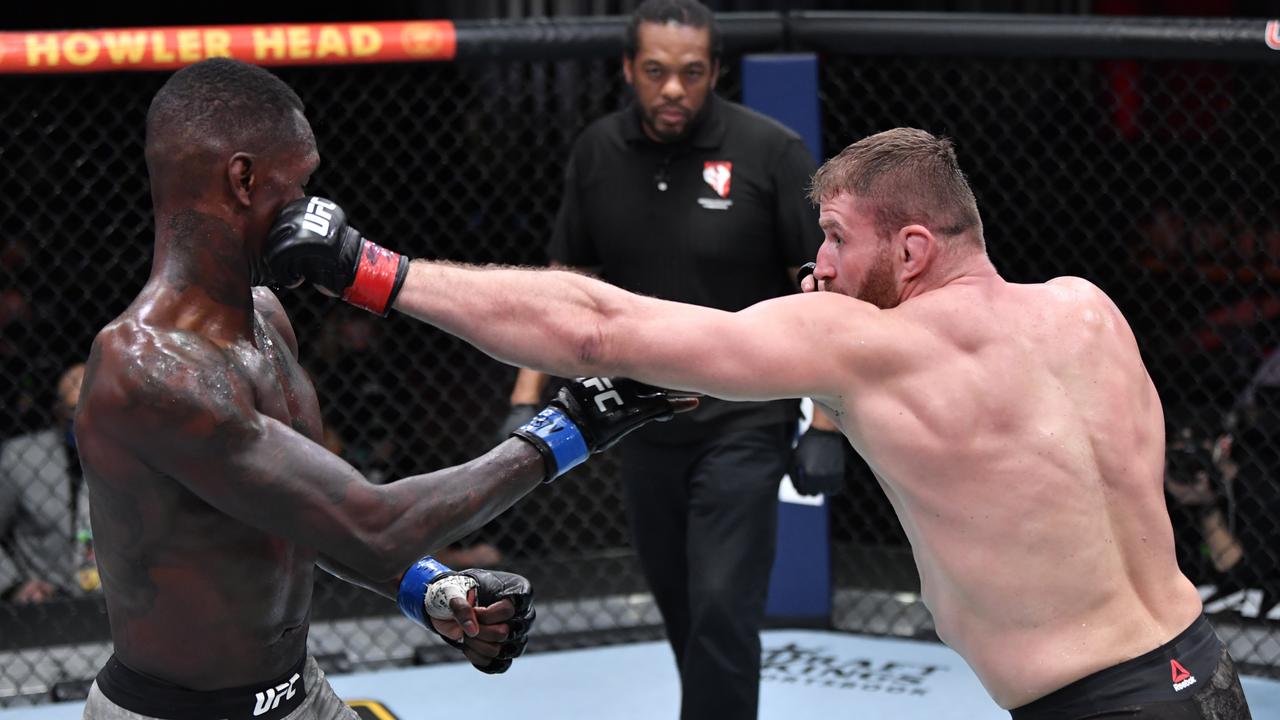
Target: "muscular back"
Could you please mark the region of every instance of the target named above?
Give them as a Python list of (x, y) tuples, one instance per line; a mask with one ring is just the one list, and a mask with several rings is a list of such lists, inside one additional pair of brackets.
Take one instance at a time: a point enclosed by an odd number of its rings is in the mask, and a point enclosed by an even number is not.
[[(276, 298), (263, 290), (255, 293), (250, 333), (229, 333), (168, 293), (149, 286), (132, 306), (99, 334), (93, 346), (76, 424), (81, 460), (89, 483), (95, 543), (117, 657), (134, 669), (189, 688), (210, 689), (248, 684), (280, 673), (304, 652), (316, 553), (218, 510), (219, 493), (233, 493), (246, 478), (203, 478), (198, 455), (184, 461), (185, 444), (213, 452), (236, 431), (236, 420), (253, 410), (280, 421), (313, 440), (322, 433), (314, 390), (295, 360), (296, 341)], [(166, 432), (157, 432), (156, 422), (165, 423)]]
[(844, 403), (843, 428), (869, 462), (894, 505), (913, 546), (925, 596), (941, 637), (969, 661), (995, 699), (1007, 708), (1022, 704), (1094, 671), (1154, 649), (1187, 627), (1201, 609), (1198, 594), (1176, 567), (1171, 528), (1162, 491), (1164, 439), (1161, 406), (1126, 321), (1106, 296), (1086, 281), (1065, 277), (1041, 285), (1016, 285), (995, 278), (944, 286), (890, 310), (903, 329), (889, 356), (871, 364)]

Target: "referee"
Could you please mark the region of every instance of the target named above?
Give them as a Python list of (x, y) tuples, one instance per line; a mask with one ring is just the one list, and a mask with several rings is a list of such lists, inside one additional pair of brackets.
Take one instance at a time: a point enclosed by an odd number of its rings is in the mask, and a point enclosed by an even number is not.
[[(613, 284), (638, 293), (732, 311), (794, 291), (795, 269), (814, 257), (823, 237), (805, 192), (815, 165), (800, 137), (777, 122), (713, 94), (722, 56), (720, 37), (710, 10), (692, 0), (647, 0), (634, 12), (627, 30), (623, 68), (635, 102), (591, 124), (574, 144), (549, 252), (553, 264), (591, 272)], [(734, 403), (705, 398), (698, 411), (635, 431), (617, 449), (635, 548), (663, 619), (682, 679), (682, 718), (756, 718), (761, 652), (759, 636), (776, 539), (778, 483), (791, 464), (799, 405), (794, 401)], [(807, 459), (811, 492), (836, 489), (843, 476), (843, 443), (838, 433), (807, 432), (796, 457)], [(548, 377), (522, 368), (512, 393), (512, 410), (502, 434), (527, 419), (539, 404)]]

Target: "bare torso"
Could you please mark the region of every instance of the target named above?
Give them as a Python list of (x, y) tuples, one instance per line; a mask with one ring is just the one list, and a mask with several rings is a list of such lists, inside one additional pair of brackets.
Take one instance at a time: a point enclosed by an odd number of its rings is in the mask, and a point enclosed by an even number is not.
[(997, 278), (951, 284), (913, 299), (892, 310), (910, 337), (911, 352), (875, 365), (877, 376), (859, 380), (858, 389), (833, 404), (843, 430), (873, 469), (898, 513), (913, 548), (925, 598), (941, 638), (969, 662), (995, 700), (1006, 708), (1019, 706), (1084, 676), (1158, 647), (1186, 628), (1202, 610), (1198, 594), (1176, 565), (1171, 527), (1162, 490), (1164, 439), (1162, 408), (1126, 321), (1106, 296), (1083, 280), (1066, 277), (1041, 285), (1014, 285)]
[[(322, 434), (315, 390), (295, 359), (291, 329), (274, 297), (256, 292), (252, 337), (227, 338), (191, 315), (191, 303), (150, 286), (125, 313), (100, 333), (93, 348), (77, 421), (77, 435), (91, 499), (92, 523), (116, 656), (133, 669), (185, 687), (200, 690), (239, 686), (277, 676), (305, 652), (316, 552), (241, 523), (211, 506), (184, 487), (183, 480), (152, 470), (145, 452), (133, 452), (108, 434), (127, 433), (131, 405), (146, 399), (126, 398), (119, 388), (124, 374), (145, 369), (160, 382), (152, 399), (165, 398), (164, 377), (190, 383), (193, 371), (211, 406), (229, 401), (228, 377), (251, 384), (256, 408), (314, 440)], [(193, 415), (181, 431), (216, 442), (217, 431), (211, 418)]]

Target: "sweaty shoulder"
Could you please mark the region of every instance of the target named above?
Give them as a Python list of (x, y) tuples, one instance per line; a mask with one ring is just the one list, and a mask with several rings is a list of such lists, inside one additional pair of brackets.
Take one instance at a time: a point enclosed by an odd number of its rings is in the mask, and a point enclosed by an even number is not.
[(285, 342), (295, 358), (299, 356), (299, 350), (297, 337), (290, 320), (279, 299), (272, 290), (265, 287), (253, 287), (253, 296), (255, 310), (267, 324), (274, 328)]
[(1141, 362), (1137, 341), (1127, 321), (1112, 300), (1093, 283), (1079, 277), (1059, 277), (1038, 286), (1046, 297), (1044, 308), (1047, 312), (1043, 329), (1049, 333), (1049, 341), (1058, 349), (1058, 357), (1064, 361), (1073, 358), (1095, 362), (1104, 355), (1115, 361), (1125, 358)]
[(1054, 299), (1066, 304), (1078, 307), (1082, 313), (1079, 318), (1086, 322), (1103, 322), (1110, 324), (1118, 319), (1122, 320), (1118, 309), (1109, 297), (1099, 288), (1091, 282), (1083, 278), (1072, 276), (1064, 276), (1048, 280), (1043, 286)]
[(1101, 290), (1091, 282), (1083, 278), (1075, 276), (1060, 276), (1049, 280), (1044, 283), (1045, 285), (1064, 292), (1071, 293), (1077, 293), (1085, 295), (1101, 294)]
[(152, 448), (167, 447), (156, 440), (176, 435), (203, 435), (230, 430), (253, 418), (252, 387), (220, 347), (195, 333), (146, 325), (128, 317), (105, 327), (93, 342), (76, 430), (109, 435), (128, 444), (135, 439)]

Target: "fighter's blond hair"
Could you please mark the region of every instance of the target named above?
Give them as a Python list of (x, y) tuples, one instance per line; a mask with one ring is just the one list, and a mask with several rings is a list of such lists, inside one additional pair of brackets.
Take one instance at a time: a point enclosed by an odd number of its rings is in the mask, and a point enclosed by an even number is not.
[(952, 141), (915, 128), (897, 128), (869, 136), (852, 144), (822, 165), (813, 177), (809, 197), (816, 205), (843, 194), (850, 194), (872, 206), (877, 233), (885, 239), (908, 224), (921, 224), (938, 236), (969, 238), (981, 248), (984, 244), (981, 219), (974, 195), (958, 163)]

